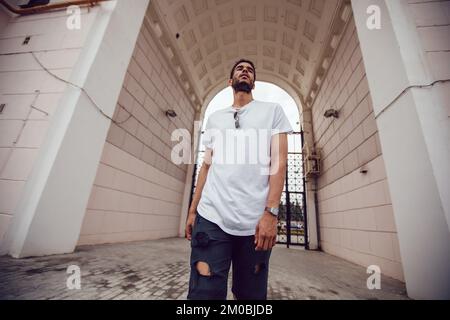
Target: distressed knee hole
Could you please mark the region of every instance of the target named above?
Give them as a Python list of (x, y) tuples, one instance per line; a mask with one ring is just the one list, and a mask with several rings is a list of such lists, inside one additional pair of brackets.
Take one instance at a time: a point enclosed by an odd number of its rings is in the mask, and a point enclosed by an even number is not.
[(260, 263), (255, 265), (255, 269), (254, 273), (257, 274), (258, 274), (263, 270), (265, 269), (265, 265), (264, 263)]
[(200, 261), (196, 263), (196, 268), (200, 275), (205, 276), (211, 276), (211, 274), (209, 266), (206, 262)]

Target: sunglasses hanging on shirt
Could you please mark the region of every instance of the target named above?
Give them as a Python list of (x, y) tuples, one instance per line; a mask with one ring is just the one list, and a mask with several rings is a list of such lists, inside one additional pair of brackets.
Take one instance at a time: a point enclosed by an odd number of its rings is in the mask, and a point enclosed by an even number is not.
[(235, 126), (236, 129), (239, 129), (240, 127), (239, 120), (239, 116), (237, 110), (234, 114)]

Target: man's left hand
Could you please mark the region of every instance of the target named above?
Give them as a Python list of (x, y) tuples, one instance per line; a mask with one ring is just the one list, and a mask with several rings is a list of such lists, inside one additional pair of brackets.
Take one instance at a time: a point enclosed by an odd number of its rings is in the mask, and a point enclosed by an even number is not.
[(259, 251), (260, 250), (268, 250), (272, 248), (276, 243), (277, 229), (277, 218), (268, 212), (265, 211), (260, 220), (256, 228), (255, 239), (255, 246), (256, 244), (255, 250)]

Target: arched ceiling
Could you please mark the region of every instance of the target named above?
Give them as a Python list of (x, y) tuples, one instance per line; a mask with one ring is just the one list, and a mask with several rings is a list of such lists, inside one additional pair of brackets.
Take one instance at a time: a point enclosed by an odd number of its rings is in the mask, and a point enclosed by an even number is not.
[(257, 80), (267, 81), (278, 85), (290, 93), (297, 102), (307, 101), (312, 91), (317, 90), (317, 77), (323, 74), (323, 61), (330, 53), (333, 38), (343, 27), (343, 10), (350, 7), (342, 0), (160, 0), (152, 0), (149, 6), (146, 22), (150, 24), (154, 33), (159, 39), (162, 47), (171, 61), (175, 71), (197, 109), (225, 86), (230, 70), (235, 61), (244, 56), (255, 62)]

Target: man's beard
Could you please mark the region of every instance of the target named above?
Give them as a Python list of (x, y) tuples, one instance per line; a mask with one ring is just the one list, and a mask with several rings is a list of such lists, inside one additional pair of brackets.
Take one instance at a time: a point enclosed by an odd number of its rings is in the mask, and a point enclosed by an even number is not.
[(232, 83), (232, 88), (233, 88), (235, 92), (243, 92), (250, 93), (252, 90), (253, 84), (245, 82), (246, 81), (239, 81), (238, 79), (234, 79)]

